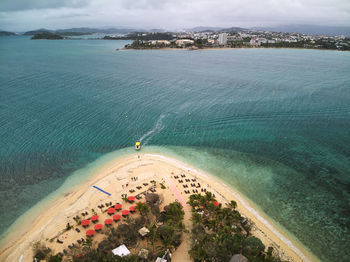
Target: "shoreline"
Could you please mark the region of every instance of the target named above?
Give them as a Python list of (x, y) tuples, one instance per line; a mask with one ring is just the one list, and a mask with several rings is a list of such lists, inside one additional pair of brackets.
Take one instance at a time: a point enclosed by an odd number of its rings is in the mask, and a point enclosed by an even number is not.
[[(75, 214), (80, 211), (89, 199), (102, 198), (91, 189), (93, 184), (100, 184), (106, 186), (111, 178), (123, 179), (127, 174), (125, 168), (130, 166), (134, 168), (142, 166), (150, 162), (161, 165), (166, 165), (167, 169), (172, 168), (185, 171), (201, 180), (213, 189), (220, 197), (219, 201), (226, 202), (230, 200), (235, 200), (238, 205), (238, 210), (245, 216), (253, 221), (258, 230), (253, 230), (265, 244), (271, 242), (275, 244), (285, 256), (292, 259), (291, 261), (318, 261), (318, 259), (286, 232), (258, 210), (252, 203), (233, 188), (229, 186), (219, 179), (175, 158), (163, 154), (155, 153), (151, 153), (137, 154), (133, 153), (116, 157), (107, 161), (97, 168), (93, 170), (81, 184), (77, 184), (68, 190), (64, 195), (56, 196), (52, 196), (44, 211), (41, 215), (36, 217), (30, 228), (26, 225), (22, 225), (17, 228), (5, 236), (1, 242), (6, 242), (9, 238), (9, 244), (1, 246), (0, 255), (1, 260), (10, 261), (14, 261), (20, 259), (20, 255), (28, 251), (31, 242), (43, 238), (59, 228), (58, 225), (64, 224), (68, 216)], [(11, 242), (11, 236), (24, 231), (20, 237)], [(48, 231), (49, 226), (54, 220), (56, 227), (52, 227)], [(136, 157), (141, 155), (141, 160)], [(89, 207), (85, 205), (85, 209)]]
[(318, 51), (316, 50), (323, 51), (329, 51), (346, 52), (350, 52), (350, 50), (341, 50), (333, 49), (315, 48), (311, 48), (283, 47), (216, 47), (210, 48), (210, 47), (195, 49), (192, 50), (187, 48), (172, 48), (168, 47), (162, 48), (147, 48), (143, 49), (141, 48), (137, 49), (131, 48), (126, 48), (124, 47), (119, 49), (115, 51), (133, 51), (138, 50), (142, 51), (153, 50), (176, 51), (203, 51), (212, 50), (216, 51), (223, 50), (231, 50), (252, 49), (271, 49), (284, 50), (288, 49), (295, 50), (313, 50)]

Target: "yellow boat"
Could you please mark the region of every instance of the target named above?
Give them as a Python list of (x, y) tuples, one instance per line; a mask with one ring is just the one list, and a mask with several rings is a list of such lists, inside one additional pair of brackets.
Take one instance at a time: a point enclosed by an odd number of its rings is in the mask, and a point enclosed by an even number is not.
[(140, 150), (141, 148), (141, 142), (139, 141), (137, 141), (135, 145), (135, 150)]

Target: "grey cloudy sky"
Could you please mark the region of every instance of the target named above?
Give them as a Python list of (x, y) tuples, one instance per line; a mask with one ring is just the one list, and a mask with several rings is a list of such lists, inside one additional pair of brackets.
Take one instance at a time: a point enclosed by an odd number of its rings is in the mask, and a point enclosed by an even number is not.
[(270, 26), (286, 24), (305, 24), (350, 26), (350, 0), (0, 0), (0, 29), (4, 30), (21, 31), (45, 27), (51, 29), (78, 27), (118, 27), (178, 29), (199, 26), (215, 26), (224, 27), (239, 26), (243, 27), (258, 26)]

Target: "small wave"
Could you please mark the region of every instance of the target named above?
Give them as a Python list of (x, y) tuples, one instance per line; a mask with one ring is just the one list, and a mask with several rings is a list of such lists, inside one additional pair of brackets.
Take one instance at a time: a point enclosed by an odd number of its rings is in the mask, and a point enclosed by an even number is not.
[(159, 133), (164, 127), (162, 123), (163, 118), (167, 115), (165, 114), (161, 114), (158, 119), (153, 128), (143, 135), (139, 140), (142, 144), (143, 146), (147, 145), (147, 144), (153, 136)]

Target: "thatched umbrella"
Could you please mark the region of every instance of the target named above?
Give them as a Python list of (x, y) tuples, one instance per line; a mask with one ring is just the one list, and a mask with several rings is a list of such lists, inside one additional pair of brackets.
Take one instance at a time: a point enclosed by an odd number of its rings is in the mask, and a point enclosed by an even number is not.
[(152, 205), (156, 205), (159, 204), (160, 199), (158, 194), (153, 193), (150, 193), (146, 194), (145, 198), (148, 204)]

